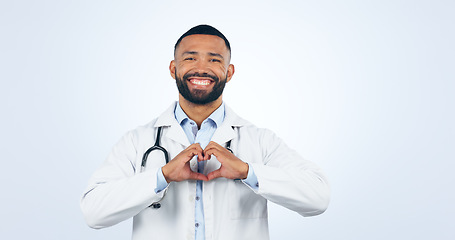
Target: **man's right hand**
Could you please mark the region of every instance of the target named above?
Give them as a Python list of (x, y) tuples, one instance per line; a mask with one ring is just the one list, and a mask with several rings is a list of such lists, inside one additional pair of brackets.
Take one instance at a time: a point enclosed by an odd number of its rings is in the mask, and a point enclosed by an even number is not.
[(186, 180), (201, 180), (206, 181), (208, 180), (207, 176), (203, 175), (203, 174), (192, 171), (190, 167), (190, 161), (196, 154), (198, 157), (198, 161), (204, 161), (208, 160), (208, 156), (204, 156), (203, 150), (198, 142), (191, 145), (187, 148), (178, 154), (177, 156), (164, 166), (162, 167), (162, 171), (165, 178), (168, 183), (173, 182), (173, 181), (178, 182)]

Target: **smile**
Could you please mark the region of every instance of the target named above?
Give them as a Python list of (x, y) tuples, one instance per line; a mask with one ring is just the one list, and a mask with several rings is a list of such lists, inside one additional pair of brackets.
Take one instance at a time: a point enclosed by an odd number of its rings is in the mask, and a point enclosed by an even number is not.
[(206, 86), (210, 84), (211, 82), (211, 80), (194, 79), (193, 79), (188, 80), (193, 84), (195, 85)]

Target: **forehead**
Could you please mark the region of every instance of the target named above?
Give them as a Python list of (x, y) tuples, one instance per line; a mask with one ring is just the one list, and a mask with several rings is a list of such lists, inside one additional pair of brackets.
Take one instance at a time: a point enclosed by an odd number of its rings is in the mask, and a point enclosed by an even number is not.
[(196, 34), (194, 35), (190, 35), (182, 39), (177, 47), (176, 52), (176, 56), (180, 56), (182, 54), (186, 52), (211, 53), (216, 53), (225, 56), (229, 55), (229, 51), (227, 48), (223, 39), (217, 36), (211, 35)]

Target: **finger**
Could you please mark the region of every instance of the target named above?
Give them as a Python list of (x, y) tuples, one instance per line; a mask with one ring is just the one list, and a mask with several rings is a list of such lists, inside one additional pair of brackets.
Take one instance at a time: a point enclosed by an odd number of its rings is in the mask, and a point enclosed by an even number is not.
[(203, 161), (204, 159), (204, 153), (202, 147), (201, 148), (200, 143), (195, 143), (191, 145), (191, 146), (195, 147), (194, 148), (197, 152), (197, 154), (194, 154), (198, 156), (197, 159), (199, 161)]
[(187, 149), (185, 153), (185, 157), (184, 161), (183, 159), (184, 163), (188, 162), (193, 159), (194, 156), (197, 155), (199, 156), (203, 154), (202, 151), (195, 149)]
[[(204, 153), (207, 154), (207, 152), (215, 150), (218, 151), (218, 155), (222, 155), (228, 156), (231, 154), (232, 154), (229, 150), (215, 142), (210, 142), (208, 146), (204, 149)], [(215, 156), (219, 157), (216, 155), (215, 155)]]
[(215, 142), (211, 141), (206, 147), (204, 150), (206, 151), (212, 149), (217, 149), (219, 150), (223, 148), (222, 146)]
[(205, 155), (202, 149), (198, 150), (198, 152), (197, 157), (198, 155), (197, 160), (199, 161), (203, 161), (204, 159), (204, 155)]
[(201, 148), (200, 143), (194, 143), (192, 144), (187, 148), (195, 147), (196, 148)]
[(213, 141), (210, 141), (208, 145), (206, 146), (217, 147), (221, 147), (221, 148), (223, 147), (219, 144)]
[(218, 159), (220, 155), (221, 155), (219, 150), (215, 148), (209, 148), (211, 149), (206, 150), (208, 149), (204, 150), (204, 154), (209, 156), (214, 155)]
[(210, 156), (208, 155), (202, 150), (200, 154), (198, 156), (198, 162), (206, 161), (210, 159)]
[(187, 150), (189, 154), (187, 156), (189, 157), (188, 161), (190, 160), (196, 155), (198, 156), (198, 160), (201, 161), (203, 158), (203, 154), (204, 156), (203, 150), (200, 145), (199, 143), (196, 143), (191, 145), (185, 150)]
[(198, 162), (202, 162), (205, 161), (210, 160), (211, 156), (205, 153), (203, 153), (203, 158), (201, 159), (198, 158)]
[(211, 172), (207, 175), (208, 181), (212, 180), (216, 178), (222, 177), (221, 170), (219, 169), (216, 170)]
[(199, 143), (196, 143), (192, 144), (186, 148), (186, 150), (190, 150), (190, 149), (199, 151), (203, 151), (203, 150)]
[(204, 155), (204, 160), (206, 161), (211, 159), (211, 155), (206, 153), (207, 152), (203, 151)]

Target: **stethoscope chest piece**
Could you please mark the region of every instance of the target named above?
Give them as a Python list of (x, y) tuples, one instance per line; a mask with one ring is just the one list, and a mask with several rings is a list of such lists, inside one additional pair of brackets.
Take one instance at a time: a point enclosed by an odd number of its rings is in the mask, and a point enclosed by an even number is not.
[(157, 202), (153, 203), (148, 207), (150, 207), (155, 209), (159, 209), (161, 207), (161, 203)]

